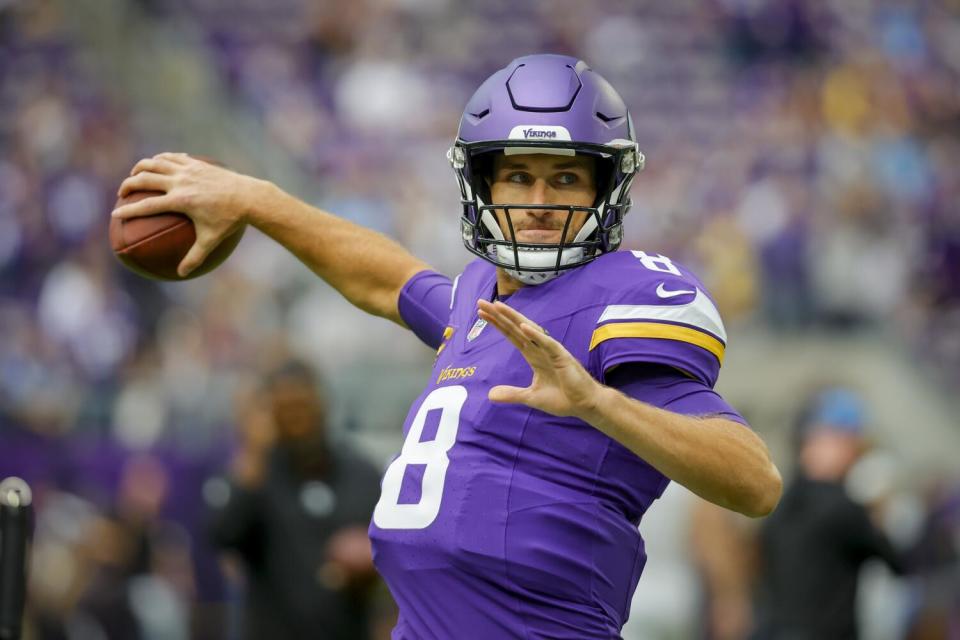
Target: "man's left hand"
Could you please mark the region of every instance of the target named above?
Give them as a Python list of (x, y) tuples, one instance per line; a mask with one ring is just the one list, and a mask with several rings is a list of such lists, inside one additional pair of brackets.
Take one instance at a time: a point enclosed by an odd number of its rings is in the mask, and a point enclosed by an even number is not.
[(546, 331), (514, 309), (500, 301), (493, 302), (478, 300), (479, 317), (493, 325), (519, 350), (533, 371), (532, 383), (526, 388), (503, 385), (493, 386), (488, 395), (490, 401), (500, 403), (520, 403), (559, 416), (573, 416), (585, 419), (592, 411), (595, 405), (600, 385), (562, 344), (548, 335)]

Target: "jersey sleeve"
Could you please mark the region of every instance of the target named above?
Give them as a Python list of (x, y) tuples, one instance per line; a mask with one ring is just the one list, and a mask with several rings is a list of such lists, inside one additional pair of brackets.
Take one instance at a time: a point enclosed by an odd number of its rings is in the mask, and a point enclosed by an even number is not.
[(686, 376), (673, 368), (662, 365), (653, 365), (633, 363), (616, 367), (607, 374), (607, 383), (632, 398), (672, 412), (688, 416), (703, 417), (721, 417), (749, 426), (745, 419), (715, 391), (700, 381)]
[(596, 317), (589, 343), (591, 365), (603, 382), (607, 372), (620, 365), (632, 362), (652, 363), (672, 367), (711, 388), (716, 384), (726, 347), (726, 333), (719, 312), (698, 279), (675, 264), (667, 261), (670, 270), (651, 270), (638, 261), (639, 267), (635, 265), (619, 273), (623, 286), (610, 294)]
[(401, 290), (398, 302), (398, 310), (401, 318), (419, 339), (433, 349), (439, 348), (449, 321), (455, 284), (451, 279), (434, 271), (426, 270), (418, 273), (408, 280)]

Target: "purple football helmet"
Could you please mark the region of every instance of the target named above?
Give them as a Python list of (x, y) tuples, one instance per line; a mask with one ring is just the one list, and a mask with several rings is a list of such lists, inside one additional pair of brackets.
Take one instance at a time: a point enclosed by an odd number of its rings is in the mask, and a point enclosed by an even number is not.
[[(486, 80), (469, 100), (461, 119), (457, 140), (447, 155), (459, 181), (463, 211), (461, 225), (464, 244), (471, 252), (506, 270), (515, 278), (526, 284), (537, 284), (550, 280), (562, 271), (585, 264), (605, 252), (615, 251), (621, 243), (623, 218), (630, 206), (629, 190), (633, 177), (644, 167), (644, 157), (638, 148), (629, 112), (617, 91), (602, 77), (577, 58), (559, 55), (539, 54), (518, 58)], [(596, 159), (597, 198), (592, 207), (517, 203), (490, 203), (488, 178), (490, 153), (518, 154), (589, 155)], [(497, 212), (512, 209), (568, 210), (566, 220), (559, 244), (518, 243), (507, 212), (508, 238), (497, 223)], [(587, 218), (572, 240), (564, 242), (575, 211), (587, 212)]]

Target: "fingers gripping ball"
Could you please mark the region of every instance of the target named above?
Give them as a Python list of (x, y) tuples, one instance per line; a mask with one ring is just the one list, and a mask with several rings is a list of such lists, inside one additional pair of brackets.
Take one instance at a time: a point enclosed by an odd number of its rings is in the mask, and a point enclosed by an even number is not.
[[(109, 229), (110, 243), (117, 258), (128, 268), (142, 276), (153, 279), (174, 281), (191, 279), (209, 272), (226, 260), (240, 242), (244, 231), (244, 226), (229, 235), (210, 253), (202, 264), (184, 278), (177, 274), (177, 268), (192, 246), (196, 238), (195, 228), (191, 220), (183, 213), (167, 212), (155, 215), (126, 219), (111, 218)], [(132, 193), (118, 200), (116, 206), (134, 203), (144, 198), (163, 194), (155, 191), (141, 191)]]

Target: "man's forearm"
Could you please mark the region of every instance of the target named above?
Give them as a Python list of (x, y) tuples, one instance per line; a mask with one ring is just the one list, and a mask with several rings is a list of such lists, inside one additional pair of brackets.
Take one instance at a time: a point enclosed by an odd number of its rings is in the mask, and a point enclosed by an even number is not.
[(249, 201), (246, 220), (285, 247), (354, 305), (372, 314), (387, 318), (403, 325), (397, 309), (397, 299), (402, 286), (415, 274), (430, 267), (387, 236), (311, 206), (286, 193), (271, 183), (260, 181)]
[(633, 399), (610, 387), (598, 385), (595, 401), (582, 418), (635, 453), (668, 477), (709, 501), (752, 517), (767, 515), (772, 511), (779, 499), (783, 483), (761, 439), (746, 427), (723, 418), (695, 418), (670, 412)]

